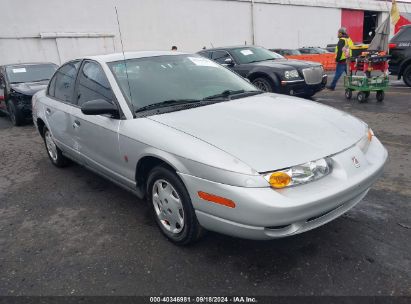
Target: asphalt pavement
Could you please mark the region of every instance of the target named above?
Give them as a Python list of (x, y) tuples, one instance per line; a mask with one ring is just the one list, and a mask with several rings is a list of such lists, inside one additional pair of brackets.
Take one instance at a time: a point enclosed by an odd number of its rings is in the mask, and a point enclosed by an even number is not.
[(348, 112), (366, 121), (389, 151), (389, 160), (384, 174), (361, 203), (343, 216), (320, 228), (293, 237), (269, 241), (249, 241), (211, 233), (195, 245), (188, 247), (177, 247), (166, 240), (159, 231), (150, 215), (148, 205), (115, 185), (77, 165), (62, 169), (55, 168), (48, 160), (42, 140), (32, 125), (12, 127), (5, 116), (0, 118), (0, 295), (247, 295), (411, 295), (411, 89), (394, 81), (383, 103), (377, 103), (373, 94), (367, 103), (359, 104), (356, 100), (346, 101), (341, 86), (335, 92), (323, 91), (315, 96), (313, 100)]

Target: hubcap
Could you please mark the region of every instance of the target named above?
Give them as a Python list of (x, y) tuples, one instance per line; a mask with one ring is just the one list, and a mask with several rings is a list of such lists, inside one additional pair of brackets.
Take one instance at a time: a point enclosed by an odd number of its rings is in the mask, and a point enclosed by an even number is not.
[(262, 81), (258, 80), (256, 81), (254, 81), (253, 84), (258, 88), (261, 90), (268, 92), (269, 90), (269, 89), (266, 83)]
[(184, 212), (182, 203), (180, 198), (177, 192), (172, 185), (168, 182), (164, 180), (158, 180), (153, 184), (152, 193), (152, 200), (155, 212), (163, 227), (168, 231), (174, 234), (178, 234), (183, 230), (184, 226)]
[(50, 156), (53, 161), (57, 161), (57, 149), (55, 144), (53, 140), (50, 132), (48, 131), (47, 130), (45, 134), (45, 138), (47, 149), (47, 150)]

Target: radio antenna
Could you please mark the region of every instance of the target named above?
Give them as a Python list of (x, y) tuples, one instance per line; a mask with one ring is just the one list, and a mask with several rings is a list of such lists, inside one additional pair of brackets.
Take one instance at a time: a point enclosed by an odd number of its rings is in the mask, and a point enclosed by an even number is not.
[[(120, 25), (118, 12), (117, 7), (116, 5), (115, 8), (115, 9), (117, 21), (118, 26), (119, 34), (122, 50), (123, 60), (126, 72), (126, 75), (129, 92), (130, 100), (129, 104), (130, 103), (133, 109), (134, 109), (132, 99), (131, 87), (130, 86), (129, 78), (127, 64), (125, 56), (124, 47), (122, 38), (122, 34)], [(134, 113), (133, 114), (134, 116)]]

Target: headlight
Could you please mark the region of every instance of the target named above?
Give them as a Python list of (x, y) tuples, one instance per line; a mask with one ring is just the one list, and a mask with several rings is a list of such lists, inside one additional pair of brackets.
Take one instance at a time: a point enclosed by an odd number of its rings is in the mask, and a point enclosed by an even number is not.
[(264, 177), (269, 183), (271, 187), (279, 189), (281, 188), (303, 184), (319, 179), (327, 175), (331, 172), (332, 168), (332, 160), (329, 158), (324, 158), (318, 160), (312, 161), (285, 169), (269, 173), (264, 175)]
[(367, 153), (370, 143), (371, 142), (374, 135), (374, 134), (371, 128), (368, 128), (367, 132), (357, 144), (357, 145), (365, 155), (366, 151)]
[(299, 77), (299, 74), (297, 70), (292, 70), (288, 71), (285, 71), (284, 76), (286, 79), (297, 78)]

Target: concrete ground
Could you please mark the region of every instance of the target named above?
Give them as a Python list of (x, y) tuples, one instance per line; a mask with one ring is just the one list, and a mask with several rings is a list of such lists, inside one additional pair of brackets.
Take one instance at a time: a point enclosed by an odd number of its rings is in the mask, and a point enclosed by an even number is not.
[(348, 112), (366, 121), (389, 150), (389, 161), (383, 176), (360, 204), (343, 216), (324, 226), (309, 232), (289, 238), (263, 242), (243, 240), (210, 233), (201, 242), (189, 247), (176, 247), (162, 236), (151, 218), (147, 205), (120, 188), (77, 165), (62, 169), (54, 168), (49, 161), (41, 139), (32, 125), (16, 128), (11, 127), (6, 117), (0, 118), (0, 295), (262, 295), (411, 295), (411, 89), (405, 87), (399, 82), (394, 82), (383, 103), (376, 103), (373, 95), (366, 104), (358, 104), (356, 100), (346, 102), (341, 86), (334, 92), (321, 92), (315, 96), (314, 100)]

